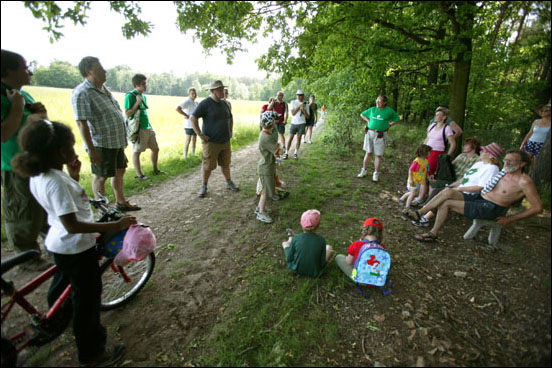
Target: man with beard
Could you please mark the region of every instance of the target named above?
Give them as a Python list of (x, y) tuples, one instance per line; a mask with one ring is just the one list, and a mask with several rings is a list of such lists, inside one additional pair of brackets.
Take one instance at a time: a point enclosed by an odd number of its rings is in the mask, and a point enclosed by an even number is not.
[[(476, 194), (466, 194), (455, 188), (449, 188), (443, 191), (418, 211), (411, 211), (406, 215), (414, 220), (419, 221), (421, 216), (438, 207), (438, 213), (433, 228), (428, 232), (414, 237), (418, 240), (425, 242), (436, 241), (438, 233), (446, 221), (450, 210), (464, 215), (470, 220), (477, 219), (492, 220), (497, 219), (498, 225), (505, 226), (516, 221), (542, 213), (543, 207), (533, 180), (527, 175), (530, 165), (530, 158), (525, 152), (518, 150), (508, 150), (504, 162), (504, 168), (489, 181), (481, 192)], [(527, 209), (513, 216), (505, 216), (510, 206), (525, 197), (526, 197), (530, 205)]]

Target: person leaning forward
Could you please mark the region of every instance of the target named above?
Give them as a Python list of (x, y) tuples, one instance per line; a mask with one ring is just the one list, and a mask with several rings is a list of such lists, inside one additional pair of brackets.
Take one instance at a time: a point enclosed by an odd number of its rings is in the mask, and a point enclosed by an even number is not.
[[(231, 147), (230, 140), (233, 134), (233, 118), (229, 106), (224, 100), (224, 85), (220, 80), (216, 80), (209, 86), (210, 96), (201, 101), (191, 115), (190, 118), (194, 131), (201, 140), (203, 145), (202, 164), (202, 184), (197, 196), (201, 198), (206, 197), (208, 181), (212, 171), (219, 165), (224, 176), (229, 190), (236, 191), (240, 189), (235, 185), (231, 179), (230, 167), (231, 159)], [(202, 129), (199, 128), (199, 118), (203, 119)]]

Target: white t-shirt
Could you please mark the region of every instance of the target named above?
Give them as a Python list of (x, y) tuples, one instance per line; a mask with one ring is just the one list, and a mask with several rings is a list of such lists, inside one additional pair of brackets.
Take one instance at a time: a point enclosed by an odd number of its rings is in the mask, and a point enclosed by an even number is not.
[(499, 167), (495, 165), (490, 163), (486, 164), (482, 161), (474, 163), (471, 168), (467, 170), (459, 187), (479, 186), (484, 188), (486, 183), (495, 175), (500, 171)]
[[(306, 119), (301, 109), (294, 115), (292, 115), (292, 119), (291, 124), (296, 125), (306, 124)], [(290, 112), (294, 110), (300, 105), (303, 103), (298, 101), (300, 100), (295, 100), (290, 103)]]
[(56, 169), (51, 169), (46, 173), (41, 174), (30, 179), (30, 190), (33, 195), (48, 214), (48, 223), (50, 226), (45, 242), (46, 248), (51, 252), (59, 254), (79, 254), (95, 246), (97, 233), (85, 233), (71, 234), (67, 232), (59, 217), (68, 214), (75, 213), (78, 220), (84, 222), (95, 222), (92, 210), (90, 209), (89, 199), (81, 185), (66, 173)]
[[(180, 105), (178, 105), (188, 116), (192, 115), (193, 112), (199, 103), (193, 100), (189, 97), (183, 101)], [(184, 127), (188, 129), (192, 129), (193, 127), (191, 123), (190, 119), (188, 119), (184, 118)]]

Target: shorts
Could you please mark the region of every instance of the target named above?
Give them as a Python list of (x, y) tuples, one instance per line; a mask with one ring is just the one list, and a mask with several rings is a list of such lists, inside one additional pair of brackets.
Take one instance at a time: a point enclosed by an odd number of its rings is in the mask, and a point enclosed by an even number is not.
[(464, 214), (467, 219), (471, 220), (475, 219), (492, 220), (496, 219), (498, 217), (503, 216), (508, 212), (508, 208), (500, 206), (483, 198), (480, 193), (474, 194), (469, 194), (463, 193), (465, 203), (464, 208)]
[(126, 169), (128, 161), (126, 156), (124, 152), (124, 148), (111, 149), (100, 147), (95, 147), (96, 152), (98, 153), (101, 158), (101, 162), (97, 165), (92, 163), (91, 168), (92, 173), (99, 177), (107, 178), (108, 177), (114, 177), (117, 171), (115, 170)]
[(276, 128), (277, 128), (279, 134), (285, 134), (285, 124), (281, 123), (282, 124), (276, 124)]
[(295, 135), (296, 134), (300, 135), (304, 135), (305, 133), (306, 124), (291, 124), (290, 131), (289, 131), (291, 135)]
[(203, 142), (202, 164), (204, 170), (213, 170), (217, 168), (217, 164), (222, 167), (229, 167), (231, 162), (231, 146), (230, 141), (225, 143)]
[(185, 133), (186, 135), (195, 136), (197, 135), (193, 129), (191, 128), (185, 128)]
[(133, 146), (133, 152), (143, 152), (147, 149), (155, 150), (159, 150), (158, 144), (157, 144), (155, 131), (151, 129), (139, 129), (139, 138), (137, 142)]
[(276, 194), (275, 191), (276, 184), (275, 181), (275, 175), (259, 175), (262, 187), (262, 194), (264, 194), (267, 198), (271, 198)]
[(311, 120), (311, 118), (307, 120), (306, 123), (306, 127), (310, 127), (314, 126), (315, 122), (313, 117)]
[(525, 152), (526, 152), (533, 155), (534, 157), (538, 157), (539, 154), (544, 144), (544, 142), (542, 143), (530, 141), (527, 141), (524, 147)]
[(378, 132), (371, 130), (369, 130), (367, 134), (365, 134), (364, 146), (363, 149), (368, 153), (373, 153), (377, 156), (383, 156), (386, 146), (387, 137), (388, 133), (384, 132), (382, 138), (377, 138)]

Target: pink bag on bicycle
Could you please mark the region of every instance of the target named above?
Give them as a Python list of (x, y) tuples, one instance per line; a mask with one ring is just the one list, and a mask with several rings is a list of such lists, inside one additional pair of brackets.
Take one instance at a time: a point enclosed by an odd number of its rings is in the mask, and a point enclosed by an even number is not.
[(138, 261), (142, 260), (153, 251), (156, 244), (156, 239), (153, 233), (149, 227), (142, 225), (134, 224), (136, 225), (131, 225), (126, 234), (123, 241), (123, 248), (114, 259), (114, 263), (117, 265), (123, 265), (131, 261)]

